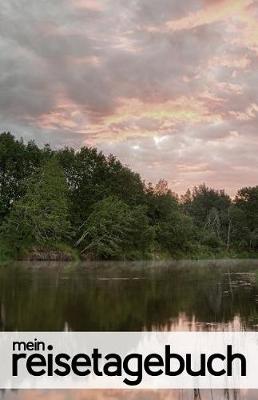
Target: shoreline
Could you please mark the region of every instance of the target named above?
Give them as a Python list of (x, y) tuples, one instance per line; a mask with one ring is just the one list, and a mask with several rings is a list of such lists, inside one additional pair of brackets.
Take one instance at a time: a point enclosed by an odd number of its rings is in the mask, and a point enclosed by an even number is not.
[(105, 264), (127, 263), (131, 264), (146, 263), (162, 264), (171, 262), (175, 263), (190, 262), (206, 262), (237, 261), (253, 261), (258, 260), (258, 254), (241, 254), (227, 255), (223, 254), (211, 255), (190, 256), (183, 255), (180, 257), (153, 258), (131, 259), (93, 259), (81, 258), (77, 256), (73, 256), (70, 254), (58, 252), (53, 252), (51, 253), (47, 252), (45, 253), (29, 255), (12, 259), (4, 260), (0, 260), (0, 267), (3, 266), (9, 265), (13, 263), (33, 263), (33, 262), (42, 264), (47, 263), (68, 263), (85, 264), (83, 263), (92, 264), (98, 263)]

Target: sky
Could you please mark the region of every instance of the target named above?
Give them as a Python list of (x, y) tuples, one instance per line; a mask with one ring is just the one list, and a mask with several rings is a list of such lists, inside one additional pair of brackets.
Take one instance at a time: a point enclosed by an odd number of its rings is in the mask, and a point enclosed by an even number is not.
[(241, 186), (258, 185), (258, 0), (37, 0), (1, 0), (0, 17), (0, 131), (10, 131), (17, 137), (22, 137), (26, 140), (34, 139), (39, 145), (50, 143), (53, 147), (71, 146), (77, 149), (84, 145), (95, 146), (106, 154), (113, 153), (124, 163), (141, 174), (146, 181), (156, 182), (161, 178), (166, 179), (174, 192), (184, 193), (187, 188), (204, 182), (216, 188), (224, 188), (232, 196)]

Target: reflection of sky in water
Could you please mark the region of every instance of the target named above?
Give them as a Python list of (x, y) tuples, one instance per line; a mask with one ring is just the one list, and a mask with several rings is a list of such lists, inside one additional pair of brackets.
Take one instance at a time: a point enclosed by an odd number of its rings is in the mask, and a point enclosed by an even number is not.
[(258, 391), (252, 390), (200, 390), (154, 390), (150, 391), (146, 390), (78, 390), (74, 391), (68, 390), (62, 390), (50, 391), (44, 390), (28, 391), (25, 390), (14, 393), (9, 392), (2, 397), (6, 400), (239, 400), (257, 400), (258, 396)]
[[(178, 331), (176, 332), (185, 331), (219, 331), (217, 332), (224, 331), (242, 331), (243, 327), (239, 316), (235, 315), (233, 319), (226, 324), (218, 322), (198, 322), (194, 315), (191, 319), (183, 312), (179, 314), (178, 318), (173, 319), (165, 324), (163, 328), (164, 331)], [(143, 329), (147, 331), (149, 329)]]

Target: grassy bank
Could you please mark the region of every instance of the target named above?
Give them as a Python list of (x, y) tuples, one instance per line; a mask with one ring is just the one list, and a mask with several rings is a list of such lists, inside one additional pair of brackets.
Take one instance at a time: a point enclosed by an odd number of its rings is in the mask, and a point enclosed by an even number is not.
[[(34, 246), (29, 249), (23, 249), (22, 251), (16, 252), (7, 248), (0, 247), (0, 265), (6, 265), (16, 261), (36, 261), (34, 262), (43, 261), (55, 262), (86, 261), (105, 261), (108, 259), (99, 258), (88, 255), (81, 255), (77, 250), (66, 244), (61, 243), (55, 245), (42, 247), (38, 246)], [(157, 252), (157, 251), (147, 254), (143, 257), (139, 254), (132, 253), (120, 258), (113, 258), (113, 261), (117, 261), (154, 260), (160, 261), (175, 260), (187, 260), (226, 259), (258, 259), (258, 252), (237, 251), (233, 249), (229, 251), (222, 250), (212, 251), (208, 248), (201, 247), (197, 250), (185, 253), (181, 252), (175, 252), (173, 255), (168, 252)], [(112, 258), (108, 260), (112, 261)]]

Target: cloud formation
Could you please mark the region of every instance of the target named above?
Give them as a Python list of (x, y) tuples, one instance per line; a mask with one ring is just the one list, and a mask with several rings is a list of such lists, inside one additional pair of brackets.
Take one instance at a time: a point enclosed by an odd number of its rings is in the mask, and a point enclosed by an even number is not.
[(141, 173), (145, 179), (155, 181), (162, 177), (168, 180), (173, 190), (183, 192), (189, 187), (202, 182), (218, 187), (224, 187), (232, 195), (240, 186), (257, 184), (258, 162), (257, 152), (258, 138), (257, 132), (258, 124), (258, 2), (254, 0), (132, 0), (65, 0), (37, 2), (30, 0), (2, 0), (0, 14), (0, 131), (10, 130), (19, 137), (33, 139), (40, 144), (47, 142), (58, 147), (64, 145), (78, 147), (85, 144), (96, 146), (107, 153), (112, 152), (131, 167)]

